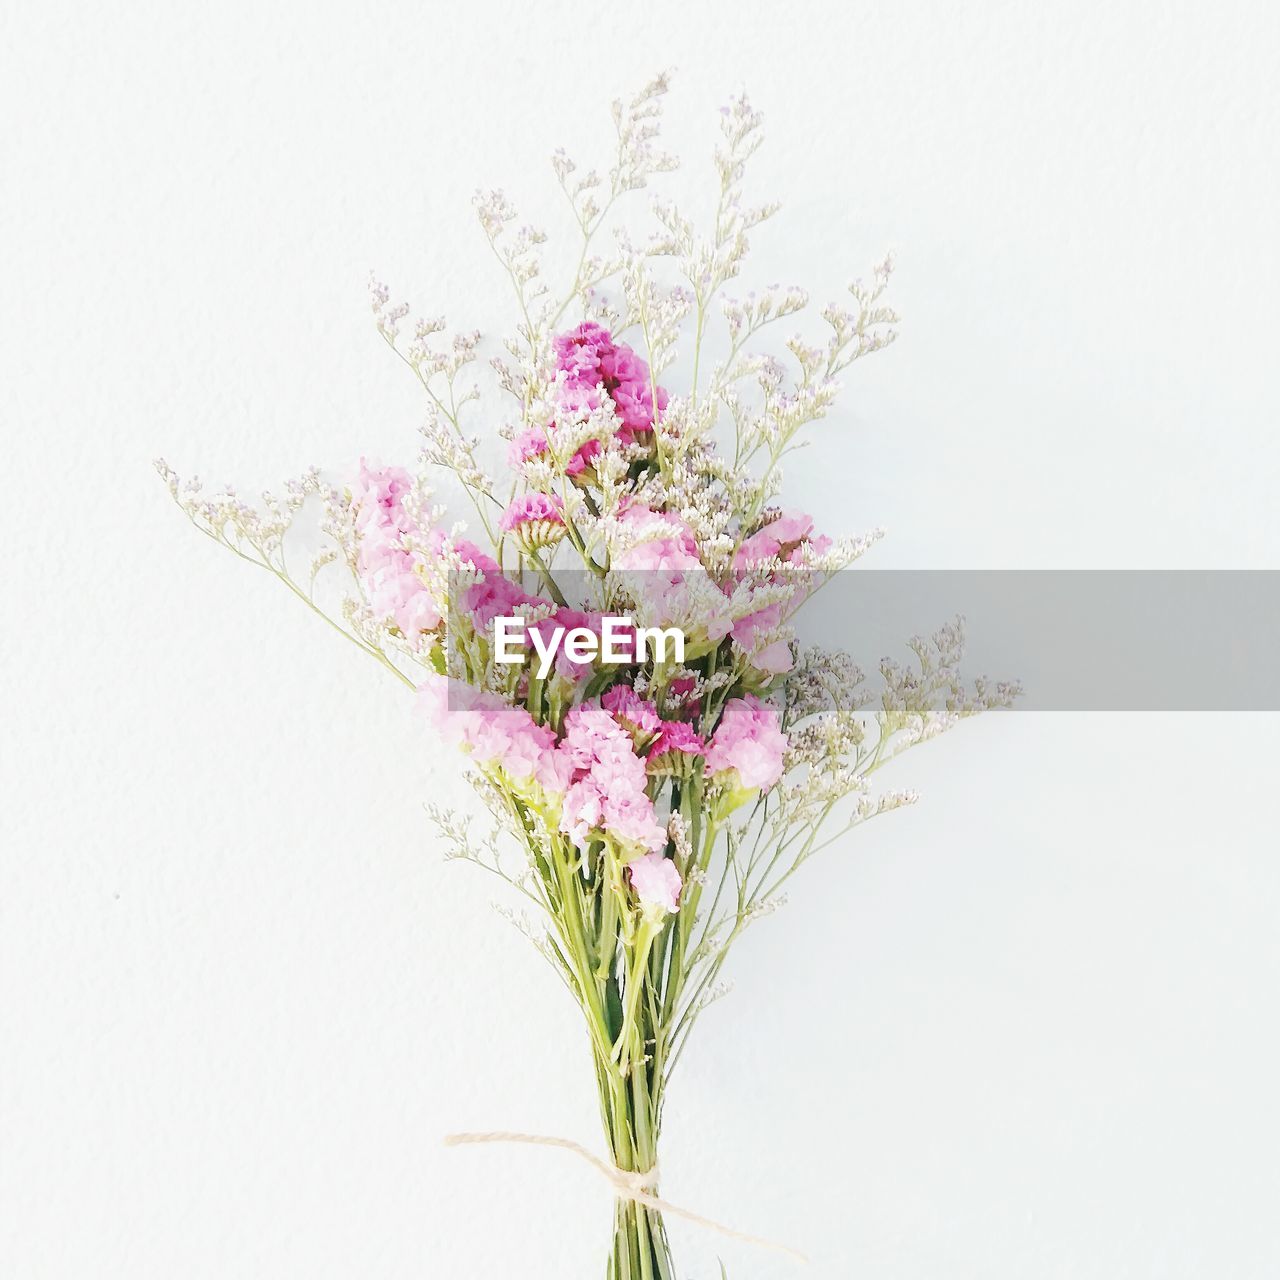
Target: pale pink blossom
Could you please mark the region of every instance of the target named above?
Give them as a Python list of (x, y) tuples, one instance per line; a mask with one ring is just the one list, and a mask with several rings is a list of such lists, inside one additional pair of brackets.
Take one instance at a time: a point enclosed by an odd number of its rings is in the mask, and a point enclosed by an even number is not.
[(400, 467), (379, 467), (362, 458), (357, 475), (351, 486), (351, 505), (357, 540), (356, 573), (372, 613), (380, 621), (391, 620), (403, 635), (412, 638), (438, 627), (442, 619), (419, 571), (423, 566), (422, 553), (406, 542), (419, 534), (417, 523), (404, 503), (412, 488), (412, 476)]
[(547, 602), (522, 590), (517, 584), (497, 570), (496, 564), (492, 570), (485, 569), (481, 581), (467, 586), (461, 591), (458, 602), (460, 611), (468, 615), (477, 631), (487, 631), (494, 618), (514, 616), (522, 607), (543, 606)]
[(802, 564), (804, 553), (801, 548), (808, 547), (814, 554), (822, 554), (830, 548), (831, 540), (824, 536), (812, 537), (814, 522), (811, 516), (798, 512), (788, 512), (781, 514), (743, 541), (735, 555), (733, 563), (734, 568), (741, 571), (759, 563), (776, 558), (792, 564)]
[(790, 645), (786, 640), (778, 639), (760, 649), (751, 651), (748, 660), (753, 668), (769, 675), (779, 675), (790, 671), (794, 664)]
[(563, 526), (563, 500), (557, 496), (535, 492), (516, 496), (508, 505), (499, 522), (499, 529), (509, 532), (526, 523), (543, 522)]
[(360, 533), (370, 529), (392, 529), (399, 532), (413, 532), (417, 526), (404, 508), (404, 500), (412, 488), (412, 478), (406, 470), (396, 467), (382, 467), (362, 457), (356, 477), (351, 486), (351, 495), (356, 527)]
[(517, 781), (535, 780), (548, 791), (561, 792), (569, 782), (567, 764), (559, 760), (555, 734), (548, 726), (537, 724), (525, 708), (508, 703), (498, 695), (442, 676), (429, 676), (419, 690), (428, 719), (445, 741), (462, 748), (479, 764), (500, 767), (507, 776)]
[(706, 759), (706, 775), (749, 790), (768, 790), (782, 777), (787, 739), (780, 729), (776, 712), (771, 706), (752, 694), (728, 701), (711, 740)]
[(544, 454), (549, 446), (545, 433), (540, 428), (530, 428), (514, 436), (508, 448), (507, 455), (508, 465), (517, 470), (524, 464)]
[(562, 808), (561, 828), (578, 848), (585, 848), (593, 832), (602, 826), (604, 817), (603, 796), (596, 784), (590, 778), (584, 778), (570, 784), (566, 792)]
[(618, 722), (636, 736), (647, 738), (657, 733), (662, 723), (653, 702), (641, 698), (628, 684), (615, 684), (601, 698), (602, 706), (611, 713)]
[(627, 869), (631, 883), (641, 903), (646, 906), (660, 909), (667, 913), (677, 913), (682, 885), (680, 875), (673, 861), (660, 853), (651, 853), (627, 863)]
[(655, 512), (643, 503), (632, 501), (619, 512), (618, 521), (631, 544), (616, 560), (616, 568), (628, 571), (655, 571), (665, 573), (682, 573), (701, 569), (696, 540), (690, 528), (680, 517), (670, 513)]
[(625, 847), (659, 851), (666, 846), (666, 833), (656, 821), (652, 802), (645, 791), (647, 778), (643, 761), (635, 753), (631, 736), (607, 710), (596, 704), (579, 704), (566, 715), (560, 752), (573, 769), (573, 782), (566, 795), (560, 827), (582, 848), (592, 834), (607, 834)]
[(762, 645), (760, 639), (780, 626), (783, 620), (783, 606), (779, 601), (771, 605), (739, 619), (733, 623), (730, 633), (735, 642), (745, 651), (752, 667), (769, 674), (780, 674), (792, 669), (793, 661), (789, 644), (783, 638)]
[(361, 547), (358, 559), (358, 572), (370, 610), (378, 620), (391, 619), (402, 634), (411, 637), (436, 629), (442, 620), (433, 598), (418, 571), (422, 563), (419, 556), (387, 541), (370, 541)]

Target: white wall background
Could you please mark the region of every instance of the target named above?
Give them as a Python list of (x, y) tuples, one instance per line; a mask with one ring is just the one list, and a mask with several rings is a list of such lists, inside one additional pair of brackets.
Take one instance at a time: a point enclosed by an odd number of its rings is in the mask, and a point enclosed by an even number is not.
[[(0, 306), (5, 497), (0, 940), (0, 1274), (19, 1280), (598, 1276), (610, 1201), (589, 1170), (552, 1151), (443, 1151), (445, 1130), (507, 1126), (596, 1140), (585, 1044), (560, 989), (488, 906), (479, 872), (440, 863), (420, 801), (458, 793), (456, 764), (427, 741), (398, 690), (263, 580), (189, 531), (149, 469), (151, 456), (246, 488), (365, 451), (410, 457), (420, 410), (412, 385), (369, 328), (363, 289), (371, 266), (421, 307), (493, 331), (511, 312), (467, 205), (474, 186), (500, 183), (542, 224), (556, 216), (548, 152), (603, 155), (609, 98), (674, 63), (669, 132), (689, 166), (670, 191), (700, 189), (720, 101), (744, 84), (770, 121), (755, 187), (788, 207), (757, 240), (757, 276), (826, 289), (896, 248), (904, 340), (874, 365), (790, 482), (830, 529), (889, 525), (880, 566), (1277, 566), (1277, 11), (1271, 4), (669, 4), (96, 5), (10, 2), (0, 10)], [(807, 1248), (815, 1278), (1273, 1277), (1280, 1273), (1279, 880), (1274, 804), (1278, 717), (1011, 715), (976, 724), (907, 759), (896, 778), (926, 799), (826, 857), (737, 955), (737, 994), (709, 1016), (670, 1106), (664, 1188), (695, 1209)], [(790, 1277), (792, 1265), (674, 1225), (689, 1276)]]

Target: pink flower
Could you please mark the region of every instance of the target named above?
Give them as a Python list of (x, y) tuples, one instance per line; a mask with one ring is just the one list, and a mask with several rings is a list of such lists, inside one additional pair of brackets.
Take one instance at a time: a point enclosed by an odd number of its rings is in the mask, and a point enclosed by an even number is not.
[(411, 476), (401, 468), (372, 466), (362, 457), (355, 479), (350, 485), (351, 505), (355, 529), (362, 539), (368, 535), (385, 538), (395, 534), (416, 531), (416, 524), (404, 506), (404, 500), (412, 488)]
[(565, 474), (571, 478), (578, 476), (594, 464), (601, 451), (601, 446), (599, 440), (591, 439), (581, 446), (575, 453), (565, 468)]
[(351, 502), (358, 545), (355, 569), (370, 608), (379, 621), (392, 620), (401, 633), (410, 639), (438, 627), (442, 619), (418, 571), (422, 564), (421, 554), (407, 546), (405, 539), (419, 534), (417, 523), (404, 504), (412, 488), (412, 477), (402, 468), (373, 466), (363, 458), (351, 490)]
[(539, 598), (524, 592), (519, 586), (497, 570), (496, 564), (492, 570), (486, 570), (481, 581), (465, 588), (458, 603), (462, 612), (469, 615), (475, 628), (479, 631), (486, 631), (496, 616), (513, 616), (521, 605), (534, 605), (546, 603)]
[(785, 640), (779, 639), (761, 647), (760, 642), (762, 637), (781, 625), (783, 618), (782, 603), (775, 603), (735, 621), (730, 632), (733, 639), (747, 654), (751, 667), (769, 674), (780, 674), (790, 670), (793, 664), (790, 648)]
[(790, 671), (794, 664), (790, 646), (786, 640), (778, 639), (765, 647), (751, 652), (748, 660), (752, 667), (769, 675), (779, 675)]
[(668, 686), (667, 691), (669, 708), (676, 710), (681, 716), (687, 716), (698, 707), (697, 700), (692, 697), (697, 685), (696, 677), (688, 676), (673, 680)]
[(666, 390), (653, 387), (648, 364), (629, 345), (615, 342), (609, 332), (595, 322), (585, 322), (572, 331), (555, 337), (552, 344), (558, 370), (567, 375), (565, 398), (575, 409), (599, 407), (599, 391), (605, 392), (612, 400), (623, 425), (619, 434), (623, 444), (632, 443), (636, 434), (652, 430), (656, 411), (661, 412), (669, 404)]
[(615, 348), (610, 333), (597, 323), (587, 321), (567, 333), (554, 337), (552, 344), (558, 368), (570, 374), (571, 378), (586, 385), (600, 385), (602, 381), (601, 369), (602, 359), (613, 356)]
[(691, 774), (696, 758), (705, 754), (707, 747), (702, 737), (685, 721), (663, 721), (659, 735), (647, 754), (647, 769), (651, 774), (687, 777)]
[(696, 541), (690, 527), (675, 514), (655, 512), (642, 502), (629, 502), (619, 513), (619, 522), (630, 537), (636, 538), (635, 542), (616, 559), (616, 567), (622, 570), (653, 571), (681, 573), (702, 568)]
[(602, 794), (592, 780), (585, 778), (572, 783), (566, 792), (562, 810), (561, 828), (578, 848), (585, 848), (593, 831), (603, 825), (604, 814)]
[(831, 540), (823, 536), (816, 538), (811, 537), (814, 525), (813, 518), (803, 513), (791, 512), (781, 514), (742, 542), (734, 558), (733, 567), (740, 571), (775, 557), (789, 563), (798, 564), (803, 562), (802, 547), (809, 546), (814, 553), (821, 554), (830, 548)]
[(589, 771), (595, 762), (601, 746), (611, 738), (623, 732), (611, 715), (601, 707), (592, 703), (582, 703), (569, 711), (565, 718), (561, 744), (561, 749), (567, 756), (575, 769), (582, 772)]
[[(549, 446), (545, 433), (537, 428), (531, 428), (513, 439), (508, 450), (508, 464), (518, 471), (526, 463), (547, 453)], [(593, 464), (600, 451), (599, 440), (589, 440), (576, 451), (565, 468), (566, 474), (571, 478), (580, 474)]]
[[(552, 344), (557, 370), (556, 397), (559, 407), (556, 415), (567, 420), (579, 420), (600, 408), (607, 395), (621, 421), (617, 438), (624, 446), (634, 443), (637, 434), (652, 431), (656, 411), (664, 410), (669, 400), (664, 389), (652, 387), (648, 366), (630, 347), (614, 341), (608, 331), (594, 322), (585, 322), (569, 332), (553, 337)], [(548, 432), (554, 432), (554, 422), (545, 430), (533, 427), (514, 438), (508, 451), (508, 463), (517, 470), (549, 451)], [(600, 439), (590, 439), (578, 448), (565, 467), (565, 474), (574, 479), (592, 467), (603, 448)]]
[(753, 695), (748, 694), (726, 703), (720, 723), (713, 734), (706, 758), (706, 773), (741, 788), (768, 790), (782, 777), (787, 738), (780, 730), (777, 715), (773, 708)]
[(429, 676), (419, 690), (429, 720), (445, 740), (464, 749), (478, 764), (498, 766), (514, 781), (534, 780), (548, 791), (563, 792), (568, 782), (567, 764), (558, 758), (555, 734), (549, 727), (537, 724), (525, 708), (509, 704), (498, 695), (440, 676)]
[(606, 834), (626, 848), (659, 852), (666, 847), (666, 833), (656, 820), (652, 803), (645, 789), (647, 778), (643, 761), (636, 756), (630, 734), (601, 706), (581, 703), (566, 715), (560, 752), (573, 770), (573, 782), (569, 788), (562, 811), (561, 828), (582, 848), (594, 833)]
[(391, 619), (403, 635), (412, 637), (437, 628), (442, 620), (431, 595), (417, 571), (420, 563), (419, 557), (388, 541), (370, 541), (361, 546), (358, 558), (358, 573), (371, 611), (378, 620)]
[(563, 527), (563, 501), (557, 496), (537, 492), (520, 495), (512, 499), (500, 519), (499, 529), (510, 532), (529, 524), (543, 524)]
[[(624, 426), (634, 431), (646, 432), (652, 429), (655, 416), (653, 390), (647, 381), (623, 384), (613, 390), (611, 395)], [(666, 409), (667, 393), (662, 388), (658, 388), (658, 410)]]
[(650, 758), (656, 757), (668, 752), (676, 752), (688, 755), (700, 755), (705, 753), (706, 745), (703, 739), (686, 721), (663, 721), (658, 737), (650, 750)]
[(599, 408), (601, 403), (601, 388), (594, 384), (585, 384), (574, 380), (560, 385), (556, 400), (566, 419), (579, 419), (584, 418)]
[(651, 853), (627, 863), (627, 868), (631, 883), (640, 901), (644, 906), (656, 908), (666, 913), (674, 913), (678, 910), (680, 893), (682, 887), (680, 875), (673, 861), (660, 853)]
[(510, 443), (507, 456), (509, 465), (515, 468), (545, 453), (548, 447), (546, 434), (538, 428), (530, 428), (515, 436)]
[(625, 684), (616, 684), (605, 693), (601, 700), (602, 706), (612, 714), (619, 724), (631, 732), (634, 738), (647, 739), (658, 732), (662, 723), (652, 702), (639, 697), (631, 687)]
[(649, 368), (646, 362), (631, 348), (625, 344), (618, 344), (610, 351), (602, 353), (600, 360), (600, 370), (604, 386), (611, 391), (619, 385), (631, 383), (649, 382)]
[[(612, 351), (601, 351), (599, 364), (604, 386), (613, 400), (625, 427), (633, 431), (649, 431), (654, 423), (655, 390), (651, 383), (649, 366), (626, 344), (617, 344)], [(665, 409), (668, 402), (667, 392), (659, 386), (656, 390), (657, 409)]]
[(661, 851), (667, 843), (666, 831), (655, 821), (652, 803), (643, 791), (636, 789), (620, 795), (610, 790), (605, 792), (603, 826), (607, 833), (626, 848)]
[(433, 535), (429, 540), (428, 551), (433, 554), (439, 554), (447, 542), (453, 553), (457, 555), (465, 567), (487, 573), (499, 573), (499, 567), (496, 561), (484, 553), (474, 544), (464, 539), (447, 540), (439, 531), (433, 531)]
[(422, 529), (404, 503), (412, 488), (412, 478), (404, 469), (375, 467), (362, 458), (357, 476), (351, 487), (351, 504), (357, 537), (356, 573), (371, 610), (380, 623), (389, 619), (410, 639), (439, 627), (442, 617), (421, 573), (429, 560), (450, 554), (468, 568), (499, 577), (497, 562), (467, 540), (449, 538), (441, 529)]

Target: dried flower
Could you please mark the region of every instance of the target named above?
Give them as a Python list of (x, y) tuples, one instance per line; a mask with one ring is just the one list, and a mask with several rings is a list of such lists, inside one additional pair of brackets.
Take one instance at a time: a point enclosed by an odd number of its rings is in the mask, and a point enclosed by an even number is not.
[[(886, 302), (891, 262), (820, 312), (830, 336), (768, 342), (769, 327), (809, 305), (804, 291), (777, 285), (730, 300), (723, 289), (743, 271), (754, 229), (779, 207), (745, 199), (746, 168), (762, 140), (762, 117), (742, 95), (723, 107), (715, 159), (715, 215), (705, 235), (672, 201), (656, 199), (651, 233), (635, 235), (620, 214), (628, 195), (675, 166), (658, 139), (666, 75), (613, 106), (616, 145), (611, 160), (583, 172), (561, 151), (551, 164), (571, 210), (576, 271), (558, 294), (543, 270), (544, 232), (524, 224), (502, 190), (479, 193), (474, 202), (481, 229), (511, 284), (520, 319), (501, 354), (478, 366), (481, 334), (412, 315), (376, 278), (369, 283), (374, 326), (421, 386), (427, 409), (417, 470), (362, 461), (348, 484), (325, 485), (315, 470), (253, 504), (229, 490), (212, 494), (156, 464), (174, 499), (199, 530), (270, 573), (418, 695), (434, 732), (461, 750), (495, 826), (487, 834), (432, 808), (447, 856), (476, 861), (541, 911), (545, 930), (505, 905), (502, 909), (564, 980), (586, 1018), (612, 1151), (630, 1169), (653, 1165), (664, 1087), (701, 1012), (726, 989), (719, 973), (741, 931), (781, 906), (785, 881), (814, 854), (864, 822), (915, 800), (914, 792), (875, 792), (870, 777), (898, 754), (980, 711), (1010, 704), (1016, 685), (961, 682), (962, 619), (911, 645), (913, 666), (885, 660), (878, 703), (848, 655), (799, 646), (792, 621), (816, 588), (875, 544), (880, 530), (841, 540), (816, 533), (811, 516), (779, 506), (783, 460), (833, 408), (850, 367), (894, 341), (898, 318)], [(638, 1205), (619, 1218), (618, 1275), (673, 1275), (658, 1215)], [(318, 504), (325, 547), (308, 549), (309, 579), (291, 577), (284, 544), (306, 503)], [(471, 504), (473, 533), (433, 502), (433, 480), (443, 474)], [(487, 367), (496, 377), (503, 410), (476, 414)], [(709, 333), (722, 323), (719, 363), (703, 359)], [(682, 640), (678, 654), (656, 643), (670, 630)], [(623, 653), (605, 652), (620, 619)], [(598, 642), (579, 663), (576, 643)]]

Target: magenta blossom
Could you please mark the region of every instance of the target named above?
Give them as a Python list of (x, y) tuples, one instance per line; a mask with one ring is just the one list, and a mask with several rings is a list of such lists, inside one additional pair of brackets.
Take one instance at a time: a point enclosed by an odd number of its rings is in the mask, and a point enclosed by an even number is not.
[(704, 754), (706, 750), (706, 745), (702, 738), (686, 721), (663, 721), (659, 735), (650, 752), (652, 757), (671, 751), (692, 755)]
[[(632, 432), (651, 432), (655, 418), (653, 390), (647, 381), (620, 385), (611, 394), (625, 430)], [(657, 407), (659, 411), (664, 410), (668, 402), (665, 389), (657, 388)]]
[(696, 758), (705, 754), (708, 748), (702, 737), (685, 721), (663, 721), (658, 736), (648, 752), (647, 765), (649, 773), (687, 776)]
[[(608, 331), (595, 322), (584, 322), (575, 329), (554, 338), (552, 343), (558, 369), (567, 375), (567, 385), (571, 393), (601, 389), (612, 399), (626, 433), (622, 443), (631, 443), (636, 432), (646, 432), (652, 429), (656, 414), (667, 408), (668, 398), (666, 391), (653, 385), (648, 364), (629, 345), (615, 342)], [(598, 401), (588, 401), (589, 408), (598, 408)]]
[(572, 379), (583, 385), (601, 385), (603, 379), (601, 367), (603, 358), (612, 358), (616, 348), (609, 332), (596, 322), (586, 321), (573, 330), (553, 338), (552, 345), (558, 368), (567, 372)]
[(697, 711), (698, 700), (693, 696), (697, 686), (696, 677), (686, 676), (673, 680), (667, 687), (667, 709), (674, 712), (685, 718)]
[[(623, 446), (634, 443), (638, 434), (652, 431), (656, 413), (666, 408), (668, 401), (666, 390), (652, 386), (647, 364), (627, 345), (614, 342), (608, 331), (595, 322), (585, 322), (574, 329), (551, 340), (559, 377), (557, 398), (561, 411), (571, 417), (583, 416), (599, 409), (605, 396), (609, 397), (621, 422), (617, 438)], [(509, 464), (518, 469), (549, 451), (547, 432), (533, 427), (515, 437), (508, 452)], [(598, 459), (602, 446), (598, 438), (585, 441), (565, 466), (565, 472), (571, 479), (583, 474)]]

